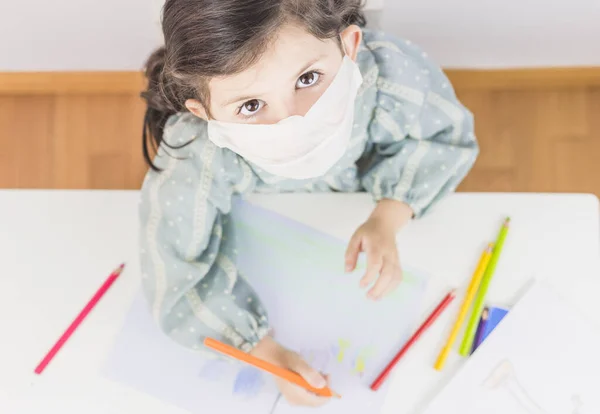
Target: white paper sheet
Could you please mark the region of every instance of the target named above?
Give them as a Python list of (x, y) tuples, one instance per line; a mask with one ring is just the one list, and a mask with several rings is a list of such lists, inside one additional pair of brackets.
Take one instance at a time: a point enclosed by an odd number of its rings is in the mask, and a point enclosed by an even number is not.
[(405, 278), (398, 290), (380, 302), (372, 302), (366, 298), (366, 291), (359, 288), (358, 283), (364, 271), (364, 264), (353, 274), (345, 274), (343, 270), (346, 243), (274, 213), (244, 202), (236, 204), (232, 216), (235, 221), (239, 254), (237, 264), (262, 299), (277, 339), (286, 346), (299, 352), (316, 368), (331, 375), (333, 389), (344, 397), (316, 410), (289, 406), (279, 395), (270, 376), (245, 365), (217, 359), (210, 359), (180, 347), (158, 331), (141, 296), (136, 299), (106, 363), (105, 376), (193, 412), (248, 413), (375, 413), (379, 411), (386, 393), (385, 387), (374, 393), (367, 387), (415, 328), (427, 277), (411, 268), (405, 268)]
[(445, 414), (449, 413), (476, 414), (600, 414), (600, 334), (573, 309), (566, 304), (557, 294), (545, 285), (536, 284), (531, 288), (478, 349), (459, 372), (425, 410), (425, 414)]

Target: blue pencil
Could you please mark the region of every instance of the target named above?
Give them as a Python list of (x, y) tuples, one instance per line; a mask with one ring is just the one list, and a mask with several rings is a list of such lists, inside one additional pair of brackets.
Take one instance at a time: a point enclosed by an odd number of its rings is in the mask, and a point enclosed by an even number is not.
[(489, 308), (485, 307), (483, 311), (477, 328), (474, 342), (472, 347), (471, 354), (474, 352), (481, 343), (483, 339), (484, 334), (489, 315)]

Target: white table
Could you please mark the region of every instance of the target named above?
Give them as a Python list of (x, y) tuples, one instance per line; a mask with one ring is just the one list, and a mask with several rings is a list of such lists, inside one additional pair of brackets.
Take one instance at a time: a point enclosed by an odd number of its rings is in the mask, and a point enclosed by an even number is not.
[[(81, 191), (0, 191), (0, 248), (3, 263), (0, 282), (0, 413), (162, 413), (177, 414), (185, 412), (155, 399), (106, 380), (98, 373), (139, 284), (137, 256), (137, 192)], [(409, 225), (398, 237), (402, 260), (433, 275), (422, 311), (424, 316), (450, 286), (465, 286), (486, 242), (494, 238), (505, 214), (512, 216), (512, 226), (489, 296), (491, 303), (510, 305), (530, 277), (545, 278), (569, 300), (600, 324), (597, 296), (600, 291), (599, 240), (599, 212), (597, 198), (587, 195), (459, 194), (446, 199), (433, 214)], [(449, 327), (454, 312), (448, 312), (398, 366), (383, 413), (411, 413), (446, 381), (459, 365), (457, 358), (452, 359), (442, 375), (432, 370), (432, 364)], [(362, 194), (297, 195), (255, 196), (252, 201), (347, 240), (372, 207), (369, 196)], [(42, 376), (35, 378), (31, 373), (36, 364), (100, 285), (112, 269), (123, 261), (127, 262), (126, 271), (51, 364)]]

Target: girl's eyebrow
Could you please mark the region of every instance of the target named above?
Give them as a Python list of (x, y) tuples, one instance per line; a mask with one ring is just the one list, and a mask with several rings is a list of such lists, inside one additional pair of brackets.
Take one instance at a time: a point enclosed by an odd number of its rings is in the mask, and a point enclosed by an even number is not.
[(295, 78), (297, 78), (304, 73), (304, 72), (318, 61), (323, 58), (327, 56), (326, 52), (322, 54), (313, 59), (308, 63), (296, 74)]
[(237, 102), (243, 101), (247, 101), (255, 98), (256, 97), (248, 95), (250, 96), (244, 96), (236, 97), (226, 102), (223, 106), (227, 106)]
[[(304, 72), (318, 61), (323, 58), (327, 56), (327, 55), (328, 54), (324, 53), (320, 55), (313, 59), (308, 63), (296, 74), (294, 78), (297, 78), (304, 73)], [(257, 99), (254, 97), (258, 95), (248, 95), (246, 96), (239, 96), (227, 101), (223, 106), (227, 106), (237, 102), (250, 100), (253, 99)]]

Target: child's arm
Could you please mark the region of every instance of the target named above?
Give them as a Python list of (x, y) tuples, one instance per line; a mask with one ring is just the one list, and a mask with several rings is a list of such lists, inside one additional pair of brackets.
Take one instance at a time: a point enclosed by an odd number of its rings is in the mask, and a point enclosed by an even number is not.
[(458, 101), (448, 80), (440, 68), (430, 61), (425, 53), (409, 43), (382, 35), (366, 34), (365, 45), (378, 45), (371, 50), (379, 70), (379, 77), (377, 81), (377, 99), (373, 120), (369, 128), (371, 165), (362, 178), (363, 187), (373, 194), (376, 200), (391, 199), (409, 204), (416, 216), (420, 216), (431, 208), (434, 204), (456, 188), (473, 165), (478, 153), (478, 147), (474, 133), (472, 114)]
[(143, 275), (143, 287), (150, 304), (152, 314), (163, 331), (180, 344), (191, 349), (201, 349), (204, 337), (210, 336), (247, 351), (264, 337), (268, 328), (267, 317), (252, 289), (239, 274), (235, 264), (236, 247), (231, 232), (233, 224), (228, 218), (233, 193), (249, 191), (256, 181), (250, 169), (231, 152), (219, 149), (206, 138), (205, 123), (188, 115), (170, 118), (165, 131), (165, 139), (174, 147), (195, 138), (191, 144), (180, 149), (165, 148), (168, 155), (162, 149), (154, 162), (164, 170), (158, 173), (149, 172), (143, 187), (140, 202), (141, 234), (141, 264)]

